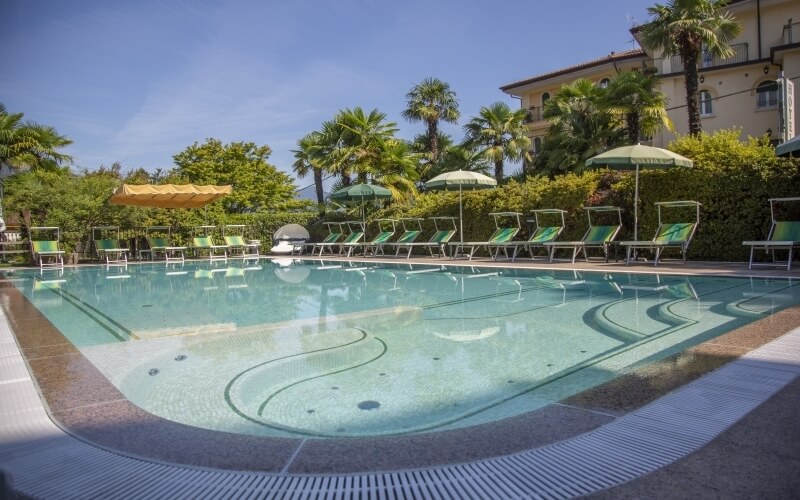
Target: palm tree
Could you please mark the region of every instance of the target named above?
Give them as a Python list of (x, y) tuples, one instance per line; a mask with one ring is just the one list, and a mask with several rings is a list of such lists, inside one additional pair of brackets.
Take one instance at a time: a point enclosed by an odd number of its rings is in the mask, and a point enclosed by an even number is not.
[(514, 111), (504, 102), (497, 102), (489, 106), (481, 108), (478, 116), (473, 118), (464, 126), (465, 136), (464, 145), (468, 148), (476, 148), (488, 159), (493, 162), (495, 171), (495, 178), (498, 182), (502, 181), (504, 174), (504, 161), (530, 160), (529, 153), (531, 141), (527, 134), (528, 130), (525, 121), (527, 110), (521, 109)]
[(366, 182), (367, 178), (379, 171), (379, 165), (382, 153), (387, 141), (394, 139), (394, 135), (398, 130), (395, 123), (385, 121), (387, 115), (374, 109), (367, 115), (360, 106), (353, 109), (345, 109), (339, 112), (334, 121), (340, 132), (339, 137), (340, 146), (335, 154), (337, 170), (357, 175), (360, 182)]
[(398, 139), (390, 139), (385, 142), (375, 171), (372, 176), (374, 182), (383, 186), (390, 190), (394, 201), (406, 201), (417, 194), (416, 181), (420, 178), (416, 169), (417, 161), (417, 156), (411, 152), (408, 142)]
[(22, 122), (23, 113), (9, 114), (4, 105), (0, 102), (0, 164), (6, 164), (15, 170), (26, 169), (35, 169), (55, 170), (65, 164), (71, 163), (73, 159), (68, 155), (61, 153), (59, 149), (69, 145), (72, 141), (61, 135), (52, 127), (38, 124), (33, 122)]
[(534, 166), (537, 172), (552, 175), (568, 171), (580, 171), (585, 160), (607, 149), (621, 144), (624, 132), (620, 126), (620, 121), (609, 108), (606, 90), (585, 79), (579, 79), (569, 84), (562, 85), (561, 89), (546, 103), (543, 115), (551, 124), (534, 161)]
[(647, 10), (654, 17), (640, 27), (640, 39), (645, 48), (656, 51), (660, 50), (664, 56), (679, 55), (684, 65), (686, 97), (689, 131), (690, 135), (698, 135), (702, 131), (699, 104), (698, 62), (703, 51), (723, 59), (735, 55), (729, 43), (742, 33), (742, 25), (728, 12), (720, 12), (727, 4), (727, 0), (669, 0), (666, 5), (657, 4)]
[(319, 132), (312, 132), (298, 141), (298, 149), (292, 151), (296, 160), (293, 164), (293, 169), (299, 178), (305, 177), (309, 172), (313, 172), (316, 194), (320, 215), (324, 213), (323, 161), (319, 151), (323, 149), (323, 135)]
[(623, 118), (629, 144), (637, 144), (641, 136), (653, 136), (662, 125), (672, 130), (672, 123), (666, 111), (667, 99), (665, 95), (657, 90), (658, 82), (657, 76), (651, 72), (647, 73), (638, 71), (624, 71), (612, 78), (606, 90), (606, 103), (609, 109)]
[(435, 78), (427, 78), (413, 87), (406, 95), (407, 101), (407, 109), (402, 112), (402, 117), (411, 122), (425, 122), (427, 129), (426, 134), (432, 163), (437, 163), (440, 157), (439, 136), (438, 126), (440, 121), (456, 124), (460, 116), (455, 92), (450, 89), (449, 84)]
[(442, 158), (437, 170), (432, 171), (433, 176), (443, 173), (455, 170), (471, 171), (488, 174), (493, 165), (486, 156), (482, 154), (482, 151), (467, 147), (463, 144), (449, 147), (443, 152)]

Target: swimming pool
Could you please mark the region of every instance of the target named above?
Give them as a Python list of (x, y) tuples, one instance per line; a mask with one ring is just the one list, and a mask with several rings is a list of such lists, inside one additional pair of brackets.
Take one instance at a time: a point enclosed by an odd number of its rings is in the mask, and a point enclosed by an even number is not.
[(264, 260), (257, 263), (161, 265), (132, 265), (127, 268), (71, 268), (62, 273), (16, 272), (13, 283), (130, 401), (163, 418), (207, 429), (268, 436), (348, 437), (415, 433), (466, 427), (531, 411), (606, 381), (631, 368), (660, 359), (800, 301), (795, 282), (788, 280), (641, 275), (415, 265), (390, 265)]

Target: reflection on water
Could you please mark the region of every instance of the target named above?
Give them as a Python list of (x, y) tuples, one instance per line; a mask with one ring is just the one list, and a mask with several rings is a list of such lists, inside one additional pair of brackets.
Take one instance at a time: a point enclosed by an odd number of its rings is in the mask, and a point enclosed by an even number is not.
[(670, 276), (414, 265), (386, 265), (284, 259), (274, 260), (155, 264), (71, 269), (49, 273), (16, 271), (14, 285), (134, 403), (162, 417), (206, 428), (260, 435), (327, 437), (398, 434), (464, 427), (525, 412), (581, 391), (646, 362), (658, 373), (658, 361), (741, 325), (800, 302), (800, 296), (793, 280)]

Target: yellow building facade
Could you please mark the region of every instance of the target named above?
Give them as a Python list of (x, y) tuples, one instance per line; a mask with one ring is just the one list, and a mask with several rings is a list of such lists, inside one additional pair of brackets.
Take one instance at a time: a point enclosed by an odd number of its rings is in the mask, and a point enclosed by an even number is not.
[[(800, 89), (800, 0), (741, 0), (732, 2), (726, 8), (743, 26), (742, 34), (730, 43), (734, 51), (733, 57), (724, 60), (703, 56), (699, 69), (702, 130), (709, 131), (737, 127), (742, 129), (743, 136), (767, 136), (775, 143), (782, 142), (784, 128), (791, 132), (789, 138), (800, 132), (796, 124), (791, 131), (800, 98), (800, 92), (794, 91), (792, 100), (785, 106), (778, 99), (784, 89), (777, 83), (784, 77)], [(656, 68), (660, 81), (660, 89), (668, 99), (668, 113), (677, 134), (688, 134), (688, 124), (683, 69), (679, 56), (669, 57), (639, 49), (618, 53), (502, 86), (501, 91), (520, 99), (522, 108), (529, 110), (529, 127), (534, 154), (549, 125), (541, 116), (542, 104), (562, 86), (580, 78), (586, 78), (602, 86), (618, 72), (651, 67)], [(663, 130), (652, 139), (653, 146), (666, 147), (676, 134)], [(630, 30), (636, 38), (637, 27)], [(787, 116), (792, 123), (786, 123)]]

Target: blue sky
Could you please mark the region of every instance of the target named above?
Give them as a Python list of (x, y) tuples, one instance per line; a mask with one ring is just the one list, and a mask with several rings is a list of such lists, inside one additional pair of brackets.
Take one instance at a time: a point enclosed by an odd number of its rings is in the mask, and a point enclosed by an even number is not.
[[(75, 142), (66, 151), (75, 157), (77, 166), (93, 169), (119, 161), (126, 168), (173, 168), (172, 155), (211, 136), (225, 142), (250, 141), (273, 148), (271, 163), (290, 173), (296, 141), (344, 108), (378, 109), (399, 125), (399, 137), (410, 139), (422, 130), (422, 125), (405, 122), (401, 115), (409, 88), (428, 76), (447, 81), (458, 96), (462, 117), (461, 124), (444, 129), (461, 141), (461, 126), (482, 107), (501, 100), (516, 108), (520, 103), (498, 90), (504, 84), (634, 47), (628, 30), (633, 20), (644, 22), (654, 0), (462, 1), (413, 0), (401, 1), (357, 0), (324, 1), (166, 0), (4, 0), (0, 5), (0, 100), (10, 112), (23, 112), (27, 119), (52, 126)], [(296, 182), (302, 188), (311, 182), (307, 178)]]

